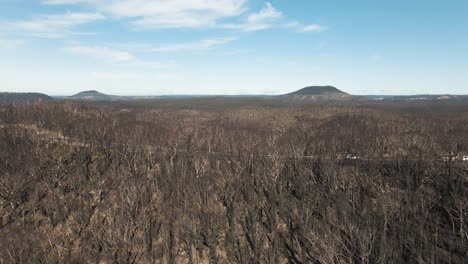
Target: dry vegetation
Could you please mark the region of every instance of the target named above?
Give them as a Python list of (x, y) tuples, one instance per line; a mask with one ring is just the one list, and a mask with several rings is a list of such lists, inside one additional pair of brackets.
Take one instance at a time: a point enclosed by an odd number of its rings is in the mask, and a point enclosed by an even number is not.
[(268, 101), (262, 104), (256, 99), (231, 99), (215, 98), (109, 103), (53, 102), (24, 106), (0, 106), (0, 263), (468, 263), (468, 163), (458, 159), (468, 154), (468, 103), (461, 101), (452, 102), (324, 104), (287, 106)]

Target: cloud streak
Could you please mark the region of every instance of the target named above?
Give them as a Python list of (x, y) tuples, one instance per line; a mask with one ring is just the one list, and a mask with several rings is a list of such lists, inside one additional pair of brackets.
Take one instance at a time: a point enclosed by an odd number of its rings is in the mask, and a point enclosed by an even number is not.
[(187, 43), (162, 44), (154, 46), (148, 49), (148, 51), (155, 52), (168, 52), (189, 51), (199, 51), (208, 50), (213, 48), (217, 46), (220, 46), (225, 44), (230, 43), (236, 40), (236, 38), (220, 38), (216, 39), (205, 39), (200, 41)]
[(105, 18), (101, 13), (80, 13), (66, 12), (68, 13), (57, 15), (41, 15), (36, 18), (30, 20), (15, 22), (10, 22), (6, 24), (12, 31), (18, 31), (39, 37), (54, 38), (58, 38), (75, 34), (84, 34), (73, 32), (73, 29), (81, 25), (94, 22)]
[(297, 31), (301, 33), (312, 32), (323, 32), (328, 30), (328, 27), (317, 24), (313, 24), (309, 25), (303, 25), (305, 26), (300, 25), (297, 27)]
[[(84, 3), (92, 7), (98, 12), (113, 18), (126, 18), (130, 20), (130, 24), (139, 29), (201, 28), (212, 29), (225, 29), (245, 31), (257, 31), (275, 28), (287, 28), (283, 25), (289, 24), (283, 13), (275, 8), (270, 2), (265, 2), (262, 8), (257, 12), (248, 12), (247, 4), (249, 0), (43, 0), (41, 3), (49, 5), (66, 5)], [(311, 32), (322, 32), (327, 30), (327, 27), (318, 24), (304, 25), (297, 23), (295, 30), (300, 33)], [(239, 20), (236, 22), (225, 22), (230, 19), (234, 19)]]
[(222, 24), (215, 26), (219, 28), (230, 29), (245, 31), (256, 31), (269, 29), (275, 26), (276, 23), (283, 18), (283, 14), (272, 6), (272, 3), (266, 2), (263, 8), (257, 13), (253, 13), (246, 17), (243, 21), (239, 23)]
[(64, 50), (71, 53), (90, 56), (99, 59), (103, 59), (107, 61), (116, 62), (127, 62), (134, 61), (135, 57), (130, 53), (128, 52), (101, 46), (72, 46), (70, 47), (66, 47)]
[(153, 0), (46, 0), (41, 3), (52, 5), (61, 5), (82, 3), (86, 3), (101, 12), (117, 18), (128, 18), (133, 20), (131, 24), (144, 28), (194, 28), (208, 26), (215, 24), (219, 20), (238, 16), (246, 11), (246, 0)]
[(283, 16), (282, 12), (279, 11), (273, 7), (271, 3), (267, 2), (266, 2), (264, 6), (260, 11), (260, 12), (252, 14), (247, 17), (247, 22), (250, 24), (255, 24), (264, 23), (272, 20), (276, 20), (282, 18)]
[(246, 17), (243, 21), (239, 23), (223, 24), (217, 25), (218, 28), (231, 29), (235, 30), (248, 31), (257, 31), (270, 29), (277, 28), (287, 28), (294, 29), (297, 33), (316, 32), (323, 32), (329, 29), (325, 26), (323, 26), (318, 24), (304, 25), (296, 21), (292, 22), (288, 22), (283, 13), (275, 8), (270, 2), (266, 2), (261, 10), (257, 13), (253, 13)]
[(63, 50), (69, 53), (79, 55), (87, 56), (95, 59), (113, 63), (124, 64), (128, 66), (142, 67), (147, 68), (159, 69), (168, 68), (172, 67), (176, 65), (174, 62), (163, 63), (154, 61), (147, 61), (137, 58), (134, 54), (127, 51), (122, 50), (105, 46), (96, 46), (76, 45), (65, 47)]

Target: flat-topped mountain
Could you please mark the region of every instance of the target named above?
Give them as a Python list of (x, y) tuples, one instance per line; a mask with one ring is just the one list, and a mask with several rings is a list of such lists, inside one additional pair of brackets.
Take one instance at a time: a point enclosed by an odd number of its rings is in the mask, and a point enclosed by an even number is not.
[(94, 90), (90, 90), (88, 91), (84, 91), (69, 97), (70, 99), (79, 100), (83, 100), (100, 101), (113, 100), (117, 100), (121, 97), (117, 96), (104, 94)]
[(331, 86), (309, 86), (294, 92), (287, 94), (281, 96), (281, 98), (286, 100), (301, 101), (338, 101), (357, 100), (361, 100), (364, 98), (357, 96), (351, 95), (340, 90), (335, 87)]
[(45, 101), (53, 100), (53, 98), (41, 93), (11, 93), (4, 92), (0, 93), (0, 104), (26, 104), (39, 103)]
[(316, 95), (335, 94), (346, 94), (346, 93), (332, 86), (310, 86), (299, 90), (292, 93), (286, 94), (289, 95)]

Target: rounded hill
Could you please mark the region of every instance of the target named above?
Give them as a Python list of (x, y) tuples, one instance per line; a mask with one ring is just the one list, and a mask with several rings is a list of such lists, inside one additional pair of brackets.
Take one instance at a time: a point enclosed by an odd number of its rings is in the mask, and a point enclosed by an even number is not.
[(76, 94), (68, 98), (78, 100), (92, 100), (96, 101), (115, 100), (119, 98), (119, 97), (111, 95), (104, 94), (99, 92), (95, 90), (87, 90), (89, 91), (84, 91)]
[(310, 86), (299, 90), (292, 93), (286, 94), (289, 95), (313, 95), (311, 96), (318, 95), (340, 94), (343, 95), (348, 93), (346, 93), (332, 86)]
[(77, 97), (94, 96), (108, 96), (95, 90), (90, 90), (88, 91), (83, 91), (72, 96), (73, 97)]
[(349, 101), (364, 100), (364, 98), (359, 96), (355, 96), (342, 91), (332, 86), (309, 86), (296, 91), (279, 97), (284, 100), (296, 102), (307, 102), (311, 101), (315, 102), (324, 101)]

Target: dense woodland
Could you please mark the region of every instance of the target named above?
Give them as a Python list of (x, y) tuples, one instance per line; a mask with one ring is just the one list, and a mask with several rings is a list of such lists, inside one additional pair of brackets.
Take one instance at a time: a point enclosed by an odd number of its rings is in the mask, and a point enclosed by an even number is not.
[(57, 101), (28, 105), (0, 105), (0, 263), (468, 263), (468, 163), (462, 160), (468, 153), (468, 103), (464, 101), (327, 103), (304, 105), (275, 104), (269, 101), (262, 104), (256, 99), (214, 99), (183, 99), (130, 102), (81, 102)]

